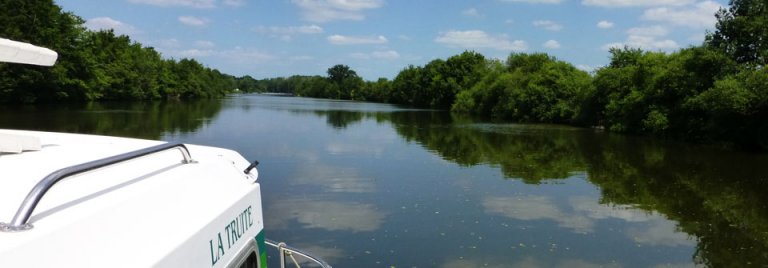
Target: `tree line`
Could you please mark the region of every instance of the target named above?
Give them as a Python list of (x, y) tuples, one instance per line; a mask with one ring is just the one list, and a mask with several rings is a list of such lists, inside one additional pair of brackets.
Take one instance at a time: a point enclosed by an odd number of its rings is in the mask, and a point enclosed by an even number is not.
[(83, 19), (69, 12), (65, 12), (51, 0), (5, 0), (0, 2), (0, 37), (47, 47), (59, 53), (59, 59), (53, 67), (43, 67), (15, 64), (0, 63), (0, 103), (23, 103), (65, 101), (132, 100), (179, 98), (206, 98), (222, 96), (237, 89), (242, 82), (246, 86), (255, 79), (248, 77), (238, 78), (204, 66), (194, 59), (164, 59), (155, 49), (131, 40), (128, 36), (115, 34), (112, 30), (92, 31), (85, 29)]
[(469, 51), (444, 59), (436, 59), (423, 66), (407, 66), (393, 79), (380, 78), (376, 81), (365, 81), (350, 67), (340, 64), (329, 68), (326, 76), (296, 76), (258, 80), (249, 76), (235, 77), (204, 66), (193, 59), (165, 59), (153, 48), (144, 46), (112, 31), (89, 31), (83, 25), (84, 20), (69, 12), (65, 12), (51, 0), (7, 0), (0, 3), (0, 36), (51, 48), (59, 53), (59, 61), (53, 68), (0, 63), (0, 103), (21, 103), (63, 101), (125, 100), (219, 97), (239, 89), (244, 92), (282, 92), (301, 96), (381, 102), (449, 110), (454, 112), (519, 122), (568, 124), (603, 128), (613, 132), (639, 134), (701, 142), (725, 142), (746, 148), (768, 149), (768, 71), (764, 68), (768, 51), (768, 10), (760, 0), (731, 0), (729, 8), (718, 11), (716, 30), (708, 34), (705, 43), (669, 54), (626, 47), (610, 49), (610, 63), (593, 74), (577, 69), (571, 64), (542, 53), (513, 53), (505, 60), (489, 59), (478, 53)]
[(542, 53), (513, 53), (504, 61), (489, 59), (478, 53), (469, 51), (448, 58), (434, 60), (423, 66), (407, 66), (392, 80), (364, 81), (347, 65), (337, 65), (330, 68), (327, 76), (298, 76), (259, 80), (260, 90), (285, 92), (301, 96), (381, 102), (450, 110), (454, 112), (519, 122), (565, 124), (603, 128), (612, 132), (646, 135), (697, 142), (730, 144), (747, 149), (768, 150), (768, 71), (765, 67), (768, 54), (768, 11), (761, 0), (731, 0), (730, 6), (717, 12), (716, 31), (708, 33), (704, 43), (671, 53), (656, 52), (627, 47), (610, 49), (610, 63), (591, 74), (576, 68), (571, 64)]

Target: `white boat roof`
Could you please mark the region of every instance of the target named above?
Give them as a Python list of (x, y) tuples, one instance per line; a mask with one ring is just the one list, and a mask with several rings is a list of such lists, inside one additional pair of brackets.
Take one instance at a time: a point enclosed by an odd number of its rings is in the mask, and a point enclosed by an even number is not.
[[(170, 150), (74, 176), (63, 180), (48, 191), (32, 214), (30, 222), (34, 227), (30, 230), (15, 232), (0, 232), (0, 267), (92, 267), (99, 266), (137, 267), (160, 266), (185, 267), (219, 267), (212, 262), (214, 242), (235, 219), (247, 213), (246, 218), (255, 222), (242, 228), (243, 234), (251, 236), (263, 229), (260, 192), (256, 170), (247, 175), (242, 171), (250, 164), (235, 151), (212, 147), (187, 145), (192, 157), (198, 163), (182, 164), (179, 150)], [(88, 135), (9, 130), (0, 130), (0, 139), (15, 136), (39, 139), (39, 150), (27, 150), (20, 153), (0, 153), (0, 222), (9, 223), (27, 194), (42, 178), (59, 169), (156, 145), (163, 142), (135, 139)], [(238, 247), (241, 241), (231, 238), (229, 247)], [(215, 257), (231, 258), (233, 254)]]
[(50, 66), (54, 65), (58, 57), (58, 53), (50, 49), (32, 45), (30, 44), (11, 40), (3, 38), (0, 38), (0, 62), (6, 62), (28, 64), (46, 66)]

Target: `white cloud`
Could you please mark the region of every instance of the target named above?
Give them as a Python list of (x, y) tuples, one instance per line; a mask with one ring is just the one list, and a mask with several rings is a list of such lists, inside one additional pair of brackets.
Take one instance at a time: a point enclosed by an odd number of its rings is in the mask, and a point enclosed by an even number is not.
[(614, 23), (609, 21), (604, 20), (597, 23), (597, 27), (601, 29), (609, 29), (614, 27)]
[(519, 2), (523, 3), (540, 4), (558, 4), (562, 2), (562, 0), (501, 0), (504, 2)]
[(262, 33), (270, 33), (286, 35), (303, 34), (316, 34), (323, 33), (324, 29), (317, 25), (311, 24), (313, 25), (289, 26), (285, 27), (279, 26), (259, 26), (254, 29), (254, 31)]
[(322, 27), (312, 24), (314, 25), (290, 26), (286, 27), (278, 26), (259, 26), (253, 29), (255, 32), (262, 33), (266, 33), (273, 37), (279, 38), (285, 41), (289, 41), (293, 39), (293, 36), (300, 34), (319, 34), (324, 32), (324, 29)]
[(378, 59), (396, 59), (400, 58), (400, 54), (396, 51), (392, 50), (388, 50), (384, 51), (376, 51), (372, 53), (373, 58)]
[(492, 36), (480, 30), (470, 30), (468, 31), (451, 31), (443, 33), (435, 39), (435, 42), (453, 47), (468, 48), (490, 48), (498, 50), (511, 51), (523, 51), (527, 49), (527, 45), (525, 41), (517, 40), (511, 41), (506, 35)]
[(214, 49), (215, 45), (211, 42), (207, 41), (201, 41), (195, 42), (196, 48), (182, 48), (179, 41), (175, 39), (170, 39), (153, 42), (157, 44), (156, 49), (166, 57), (179, 58), (195, 58), (206, 57), (224, 60), (233, 64), (259, 64), (274, 60), (276, 56), (253, 49), (246, 49), (239, 47), (231, 49)]
[(180, 16), (179, 18), (178, 16), (178, 21), (185, 25), (189, 26), (198, 27), (203, 27), (207, 25), (211, 21), (205, 18), (200, 18), (192, 16)]
[(651, 27), (640, 27), (632, 28), (627, 31), (628, 37), (624, 42), (620, 42), (610, 43), (603, 46), (601, 49), (608, 50), (612, 48), (622, 48), (626, 46), (629, 47), (650, 50), (671, 51), (680, 48), (680, 46), (676, 41), (669, 39), (662, 39), (669, 34), (669, 30), (662, 26), (653, 26)]
[(557, 49), (561, 47), (561, 45), (558, 41), (554, 40), (548, 40), (542, 45), (546, 48), (553, 49)]
[(176, 39), (172, 38), (170, 39), (166, 39), (153, 42), (150, 42), (149, 44), (157, 47), (163, 49), (163, 48), (168, 49), (174, 49), (180, 47), (180, 42)]
[(589, 6), (612, 7), (639, 7), (662, 6), (682, 6), (694, 3), (695, 0), (583, 0), (581, 4)]
[(246, 0), (225, 0), (222, 2), (226, 5), (235, 7), (244, 6), (246, 2)]
[(591, 73), (597, 69), (598, 68), (590, 65), (584, 64), (579, 64), (575, 67), (583, 71)]
[[(400, 58), (400, 54), (396, 51), (392, 50), (387, 50), (383, 51), (375, 51), (371, 53), (354, 53), (350, 54), (350, 57), (357, 59), (368, 60), (372, 59), (385, 60), (391, 60), (398, 59)], [(373, 152), (376, 153), (380, 153), (378, 152)]]
[(302, 11), (305, 20), (316, 22), (326, 22), (336, 20), (362, 20), (366, 17), (362, 13), (364, 10), (380, 8), (383, 4), (383, 0), (292, 0)]
[(166, 7), (171, 6), (179, 6), (197, 8), (211, 8), (215, 7), (215, 0), (127, 0), (132, 3), (143, 4)]
[(475, 8), (471, 8), (463, 11), (462, 10), (462, 15), (469, 17), (483, 17), (483, 15)]
[(722, 6), (719, 3), (711, 1), (704, 1), (691, 6), (680, 8), (673, 8), (663, 7), (646, 10), (641, 19), (652, 21), (665, 22), (673, 25), (690, 27), (695, 28), (712, 28), (716, 23), (716, 19), (714, 15)]
[(362, 36), (364, 37), (356, 36), (348, 36), (336, 35), (332, 35), (327, 37), (328, 42), (335, 45), (348, 45), (371, 44), (383, 44), (388, 42), (387, 38), (383, 36)]
[(562, 30), (563, 26), (553, 21), (547, 20), (538, 20), (533, 22), (533, 25), (537, 27), (545, 29), (551, 31), (557, 31)]
[(195, 45), (200, 48), (212, 48), (216, 46), (215, 43), (214, 43), (210, 41), (200, 40), (195, 42)]
[(621, 42), (611, 43), (602, 46), (602, 49), (607, 50), (614, 48), (618, 48), (620, 49), (626, 46), (633, 48), (639, 48), (647, 50), (651, 50), (670, 51), (680, 48), (679, 44), (673, 40), (667, 39), (663, 40), (659, 40), (654, 37), (650, 36), (629, 36), (625, 42)]
[(299, 55), (301, 56), (293, 56), (289, 57), (289, 60), (292, 61), (307, 61), (314, 60), (315, 58), (311, 56), (303, 55)]
[(234, 49), (225, 50), (216, 52), (215, 56), (220, 57), (235, 63), (254, 64), (262, 63), (273, 60), (277, 57), (270, 54), (262, 52), (256, 49), (244, 48), (239, 47), (235, 47)]
[(176, 51), (175, 54), (182, 57), (186, 58), (190, 58), (207, 57), (214, 53), (215, 52), (211, 50), (199, 49), (188, 49), (184, 50)]
[(96, 31), (112, 29), (117, 34), (127, 35), (131, 35), (140, 33), (140, 31), (134, 27), (117, 20), (107, 17), (98, 17), (87, 20), (85, 25), (88, 29)]
[(350, 57), (355, 59), (366, 60), (372, 59), (370, 58), (372, 57), (369, 54), (365, 53), (356, 52), (358, 53), (353, 53), (349, 54)]
[(627, 32), (630, 35), (653, 36), (665, 36), (669, 33), (668, 29), (662, 26), (653, 26), (649, 27), (637, 27), (629, 29)]

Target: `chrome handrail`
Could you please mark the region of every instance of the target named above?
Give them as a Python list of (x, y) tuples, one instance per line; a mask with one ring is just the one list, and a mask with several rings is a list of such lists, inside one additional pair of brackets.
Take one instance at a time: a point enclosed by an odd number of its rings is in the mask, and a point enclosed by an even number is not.
[(60, 169), (48, 175), (36, 184), (28, 194), (20, 206), (10, 224), (0, 223), (0, 231), (7, 232), (13, 232), (29, 230), (34, 227), (28, 221), (36, 207), (45, 194), (57, 183), (66, 178), (71, 176), (127, 161), (163, 151), (176, 148), (180, 150), (184, 159), (182, 160), (182, 164), (195, 163), (185, 145), (181, 143), (167, 143), (158, 145), (93, 161)]
[(290, 256), (297, 268), (301, 268), (300, 267), (299, 263), (293, 258), (292, 254), (296, 254), (309, 260), (317, 264), (322, 268), (332, 268), (331, 265), (326, 262), (320, 258), (313, 255), (307, 252), (297, 248), (289, 246), (283, 242), (278, 242), (269, 239), (265, 239), (265, 243), (270, 246), (277, 248), (280, 255), (280, 267), (285, 268), (286, 263), (285, 256)]

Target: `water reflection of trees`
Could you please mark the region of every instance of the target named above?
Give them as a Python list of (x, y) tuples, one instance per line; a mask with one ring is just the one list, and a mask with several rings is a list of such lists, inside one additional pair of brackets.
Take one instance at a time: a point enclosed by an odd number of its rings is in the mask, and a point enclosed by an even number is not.
[(397, 132), (407, 140), (417, 142), (447, 160), (466, 166), (484, 164), (499, 166), (505, 177), (520, 179), (528, 183), (536, 184), (548, 179), (568, 178), (574, 172), (584, 170), (584, 162), (578, 155), (577, 142), (581, 132), (560, 128), (548, 128), (537, 130), (525, 129), (518, 125), (503, 126), (488, 124), (475, 124), (469, 121), (458, 122), (448, 114), (436, 112), (426, 115), (422, 112), (403, 112), (391, 114), (391, 120)]
[(636, 204), (646, 209), (658, 211), (679, 222), (678, 227), (683, 231), (697, 237), (698, 243), (695, 260), (712, 267), (742, 267), (750, 265), (763, 266), (768, 265), (768, 210), (765, 204), (768, 198), (768, 181), (765, 174), (768, 174), (768, 158), (764, 155), (745, 154), (676, 144), (660, 144), (642, 139), (616, 137), (583, 147), (582, 154), (589, 164), (589, 180), (600, 186), (605, 203)]
[(668, 218), (677, 221), (680, 230), (696, 237), (698, 242), (694, 262), (713, 267), (739, 267), (751, 265), (762, 266), (768, 265), (768, 179), (768, 156), (725, 151), (719, 149), (661, 142), (647, 139), (597, 133), (593, 131), (554, 127), (489, 124), (485, 125), (457, 120), (444, 113), (427, 114), (402, 112), (387, 115), (398, 134), (408, 141), (416, 142), (447, 160), (466, 166), (481, 164), (498, 166), (507, 178), (520, 179), (527, 183), (540, 183), (568, 177), (575, 172), (586, 172), (590, 181), (601, 188), (603, 203), (627, 205), (662, 213)]
[(0, 127), (5, 128), (65, 132), (120, 136), (153, 139), (160, 139), (164, 133), (175, 133), (194, 132), (218, 114), (222, 107), (220, 100), (197, 100), (193, 101), (135, 102), (92, 103), (44, 106), (6, 107), (0, 110)]
[(325, 116), (328, 125), (336, 129), (343, 129), (347, 128), (351, 124), (363, 121), (364, 113), (360, 112), (339, 110), (329, 110), (327, 111), (314, 111), (315, 114), (321, 116)]

